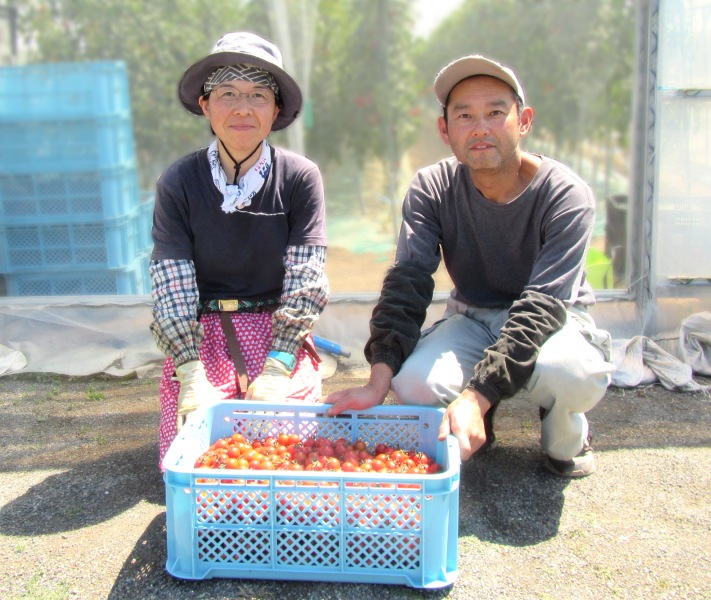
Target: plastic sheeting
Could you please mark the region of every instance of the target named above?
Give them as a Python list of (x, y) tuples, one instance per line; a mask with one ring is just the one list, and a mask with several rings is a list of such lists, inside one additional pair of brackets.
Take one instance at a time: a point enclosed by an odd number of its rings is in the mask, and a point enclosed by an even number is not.
[(104, 372), (114, 375), (127, 375), (164, 357), (155, 344), (148, 328), (151, 320), (151, 297), (98, 297), (62, 298), (60, 303), (55, 299), (9, 299), (0, 303), (0, 344), (23, 354), (27, 361), (25, 372), (49, 372), (75, 376)]
[[(0, 351), (0, 375), (22, 370), (26, 372), (47, 372), (78, 376), (84, 376), (102, 372), (123, 377), (135, 372), (140, 376), (155, 374), (154, 364), (163, 360), (164, 356), (157, 348), (149, 330), (152, 303), (150, 296), (123, 297), (119, 296), (97, 297), (69, 298), (8, 298), (0, 301), (0, 345), (7, 347), (4, 353)], [(335, 342), (354, 354), (348, 362), (350, 367), (367, 366), (362, 350), (369, 336), (369, 320), (378, 294), (349, 295), (348, 299), (334, 297), (315, 326), (314, 333)], [(425, 327), (441, 317), (444, 311), (443, 295), (439, 294), (436, 301), (430, 308)], [(326, 370), (330, 375), (336, 366), (335, 360), (327, 359)], [(26, 357), (26, 366), (20, 364), (20, 356)], [(4, 371), (1, 366), (8, 364)]]
[[(8, 349), (0, 355), (0, 365), (9, 360), (10, 353), (22, 353), (28, 362), (23, 369), (14, 359), (20, 360), (16, 354), (5, 371), (46, 372), (80, 376), (103, 372), (115, 375), (127, 375), (135, 371), (141, 376), (154, 364), (164, 358), (156, 346), (148, 328), (151, 321), (151, 300), (149, 296), (123, 297), (119, 296), (70, 298), (8, 298), (0, 300), (0, 344)], [(315, 334), (335, 342), (353, 354), (345, 363), (351, 368), (368, 367), (362, 352), (369, 335), (369, 320), (378, 295), (374, 293), (340, 295), (334, 294), (314, 329)], [(634, 302), (603, 302), (592, 308), (591, 312), (600, 327), (608, 329), (614, 337), (631, 337), (639, 333)], [(428, 313), (424, 327), (428, 327), (443, 316), (447, 293), (437, 293)]]
[(683, 321), (680, 331), (680, 343), (682, 350), (684, 360), (693, 370), (696, 373), (707, 376), (711, 376), (711, 313), (707, 312), (702, 312), (691, 316)]
[(693, 380), (693, 372), (691, 367), (665, 351), (653, 341), (643, 336), (636, 336), (629, 340), (613, 340), (613, 361), (617, 370), (612, 377), (612, 384), (621, 387), (633, 387), (655, 383), (659, 381), (666, 389), (681, 391), (699, 391), (707, 389)]

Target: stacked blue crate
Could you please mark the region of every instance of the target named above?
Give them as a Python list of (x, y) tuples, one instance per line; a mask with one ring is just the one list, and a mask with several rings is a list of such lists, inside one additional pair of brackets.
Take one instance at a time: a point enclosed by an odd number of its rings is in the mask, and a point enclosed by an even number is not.
[(8, 295), (142, 294), (150, 291), (144, 267), (147, 261), (146, 222), (147, 205), (139, 200), (127, 74), (122, 62), (98, 62), (0, 67), (0, 273), (4, 274)]

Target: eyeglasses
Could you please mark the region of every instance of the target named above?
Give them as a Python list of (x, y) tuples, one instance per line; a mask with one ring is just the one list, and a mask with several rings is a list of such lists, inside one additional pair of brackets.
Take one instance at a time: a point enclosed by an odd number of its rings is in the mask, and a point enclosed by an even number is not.
[(230, 105), (234, 105), (238, 103), (242, 96), (246, 96), (250, 104), (255, 105), (263, 105), (275, 100), (275, 94), (269, 89), (256, 89), (249, 92), (245, 92), (241, 93), (229, 87), (223, 87), (212, 91), (207, 95), (213, 95), (222, 103)]

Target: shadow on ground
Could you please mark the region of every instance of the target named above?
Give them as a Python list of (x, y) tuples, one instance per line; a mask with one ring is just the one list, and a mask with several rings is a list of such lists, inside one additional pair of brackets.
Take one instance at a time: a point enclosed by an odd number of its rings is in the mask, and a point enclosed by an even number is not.
[[(0, 533), (12, 536), (34, 536), (65, 532), (102, 523), (126, 511), (143, 499), (160, 506), (164, 504), (164, 486), (158, 467), (157, 431), (158, 411), (156, 388), (134, 385), (107, 387), (105, 404), (73, 401), (78, 414), (59, 429), (46, 428), (44, 421), (54, 415), (68, 419), (64, 406), (58, 401), (37, 402), (38, 395), (48, 393), (39, 383), (32, 393), (6, 404), (0, 421), (7, 434), (3, 469), (15, 471), (61, 468), (69, 470), (46, 478), (0, 510)], [(522, 395), (504, 403), (497, 414), (498, 448), (463, 465), (461, 473), (459, 535), (513, 548), (538, 544), (557, 536), (568, 482), (551, 475), (542, 468), (544, 458), (538, 442), (539, 426), (537, 410)], [(610, 389), (605, 398), (589, 415), (597, 452), (636, 448), (711, 447), (711, 405), (705, 395), (673, 393), (656, 386), (633, 390)], [(134, 547), (115, 580), (109, 598), (114, 600), (210, 597), (221, 598), (261, 597), (287, 599), (339, 597), (344, 584), (239, 580), (180, 581), (165, 573), (166, 549), (165, 514), (154, 518)], [(431, 592), (394, 586), (389, 588), (389, 598), (445, 598), (452, 588)], [(383, 598), (382, 586), (357, 585), (346, 597)], [(23, 447), (21, 443), (46, 429), (53, 452), (48, 455), (46, 447)], [(99, 435), (106, 436), (103, 444), (98, 443)], [(96, 436), (97, 442), (92, 445), (89, 436)]]
[[(238, 579), (209, 579), (200, 581), (180, 580), (169, 575), (165, 570), (167, 552), (165, 513), (155, 517), (134, 547), (118, 575), (108, 596), (108, 600), (178, 600), (190, 598), (243, 599), (257, 598), (287, 600), (302, 600), (306, 598), (384, 598), (383, 586), (362, 584), (327, 583), (304, 581), (281, 581)], [(448, 597), (452, 590), (451, 586), (437, 590), (417, 590), (403, 586), (387, 586), (387, 597), (392, 600), (403, 599), (418, 599), (437, 600)], [(350, 588), (344, 593), (344, 586)]]
[(48, 477), (40, 483), (32, 487), (24, 494), (3, 507), (0, 511), (0, 535), (33, 536), (59, 533), (74, 530), (104, 522), (129, 509), (142, 500), (161, 505), (165, 503), (163, 482), (158, 467), (158, 445), (154, 444), (129, 451), (119, 452), (70, 470)]
[(564, 503), (563, 491), (570, 481), (552, 475), (542, 468), (542, 453), (534, 448), (499, 446), (493, 450), (462, 465), (461, 474), (459, 536), (474, 536), (483, 541), (512, 546), (524, 546), (537, 544), (553, 537), (557, 534)]

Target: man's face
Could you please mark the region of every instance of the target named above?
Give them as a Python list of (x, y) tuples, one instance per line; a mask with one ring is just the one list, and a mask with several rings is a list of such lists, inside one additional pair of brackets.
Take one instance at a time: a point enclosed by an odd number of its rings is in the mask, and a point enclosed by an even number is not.
[(525, 108), (519, 120), (515, 94), (511, 88), (501, 80), (487, 76), (478, 76), (460, 82), (451, 91), (448, 104), (448, 123), (440, 116), (439, 127), (443, 140), (448, 144), (459, 161), (466, 165), (473, 171), (487, 170), (494, 171), (506, 165), (518, 154), (518, 140), (530, 130), (533, 113), (530, 108)]

